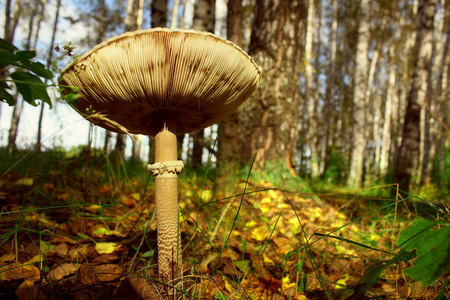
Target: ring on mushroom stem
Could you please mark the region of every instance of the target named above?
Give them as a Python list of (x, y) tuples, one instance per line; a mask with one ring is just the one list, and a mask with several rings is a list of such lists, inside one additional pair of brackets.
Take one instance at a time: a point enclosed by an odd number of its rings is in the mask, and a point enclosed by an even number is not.
[[(175, 284), (181, 273), (181, 253), (178, 220), (178, 206), (177, 175), (183, 167), (183, 163), (177, 160), (177, 142), (175, 134), (180, 135), (202, 129), (220, 121), (235, 111), (256, 89), (262, 73), (250, 56), (233, 43), (210, 33), (178, 29), (157, 28), (125, 33), (109, 39), (93, 48), (65, 68), (61, 75), (60, 85), (64, 94), (72, 94), (71, 86), (76, 88), (76, 101), (69, 103), (82, 115), (97, 125), (112, 131), (155, 136), (155, 163), (147, 168), (155, 175), (155, 190), (158, 237), (158, 273), (161, 278)], [(175, 289), (171, 289), (170, 293), (175, 293)]]

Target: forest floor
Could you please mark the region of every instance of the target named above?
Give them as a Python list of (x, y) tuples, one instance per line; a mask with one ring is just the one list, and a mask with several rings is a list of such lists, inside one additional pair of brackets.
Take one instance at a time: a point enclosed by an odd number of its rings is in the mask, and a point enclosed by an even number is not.
[[(185, 175), (180, 175), (179, 188), (181, 213), (180, 218), (183, 251), (184, 287), (184, 299), (432, 299), (450, 297), (448, 273), (426, 286), (406, 275), (403, 271), (412, 265), (411, 260), (391, 260), (400, 252), (396, 243), (402, 230), (408, 227), (418, 215), (416, 204), (387, 198), (341, 193), (318, 194), (301, 192), (310, 189), (304, 181), (295, 181), (288, 189), (251, 176), (233, 179), (233, 191), (223, 194), (212, 189), (218, 179), (206, 173), (186, 170)], [(156, 278), (156, 223), (153, 213), (154, 209), (153, 178), (146, 172), (144, 163), (115, 162), (108, 156), (83, 152), (73, 156), (51, 153), (35, 153), (24, 158), (25, 153), (1, 157), (0, 188), (0, 299), (138, 299), (124, 285), (126, 278), (137, 277)], [(379, 187), (371, 190), (378, 190), (380, 195), (388, 193), (391, 187)], [(448, 217), (434, 212), (433, 218), (448, 221)]]

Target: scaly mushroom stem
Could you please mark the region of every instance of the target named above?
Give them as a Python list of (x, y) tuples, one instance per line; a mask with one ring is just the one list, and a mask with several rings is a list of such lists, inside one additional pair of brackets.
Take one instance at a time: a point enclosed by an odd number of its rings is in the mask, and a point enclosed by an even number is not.
[(155, 164), (149, 165), (148, 170), (152, 172), (155, 177), (156, 218), (157, 222), (158, 240), (158, 269), (159, 277), (164, 281), (175, 285), (177, 279), (181, 274), (181, 257), (180, 237), (178, 223), (178, 204), (177, 181), (177, 174), (183, 169), (183, 162), (177, 160), (177, 140), (175, 135), (166, 128), (155, 136)]

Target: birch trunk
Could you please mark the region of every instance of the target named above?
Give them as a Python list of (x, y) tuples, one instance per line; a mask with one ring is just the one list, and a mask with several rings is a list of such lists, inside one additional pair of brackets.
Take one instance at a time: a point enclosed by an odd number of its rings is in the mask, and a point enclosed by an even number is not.
[(433, 21), (436, 10), (437, 0), (421, 0), (419, 4), (416, 43), (416, 53), (414, 63), (414, 71), (410, 90), (408, 96), (407, 105), (403, 128), (401, 144), (397, 154), (394, 175), (394, 181), (399, 183), (401, 190), (408, 194), (412, 176), (415, 175), (414, 169), (417, 164), (419, 151), (420, 135), (420, 118), (421, 112), (424, 106), (427, 89), (427, 81), (432, 52), (433, 30)]
[(366, 101), (365, 99), (366, 95), (368, 72), (369, 65), (368, 58), (369, 43), (370, 35), (369, 31), (370, 27), (370, 0), (360, 0), (360, 12), (358, 36), (357, 49), (355, 60), (356, 62), (354, 78), (353, 115), (352, 113), (352, 147), (350, 157), (350, 168), (347, 181), (347, 185), (352, 188), (358, 188), (362, 186), (362, 181), (364, 162), (364, 153), (366, 145), (365, 129)]
[(386, 176), (388, 172), (389, 168), (389, 162), (391, 150), (391, 138), (392, 140), (391, 131), (392, 107), (394, 102), (393, 98), (395, 97), (395, 79), (394, 58), (394, 47), (392, 44), (389, 51), (390, 56), (389, 73), (384, 112), (384, 119), (382, 137), (382, 147), (380, 155), (380, 172), (381, 176)]
[[(53, 53), (56, 35), (58, 27), (60, 9), (61, 7), (61, 0), (57, 0), (57, 4), (55, 18), (53, 24), (52, 34), (46, 64), (47, 68), (50, 68), (52, 63), (53, 57)], [(45, 108), (44, 103), (41, 103), (40, 112), (38, 122), (38, 129), (36, 143), (36, 149), (40, 151), (40, 147), (42, 138), (42, 126), (44, 114), (44, 110)], [(47, 2), (45, 0), (42, 4), (42, 7), (41, 16), (43, 16), (44, 4)], [(45, 84), (47, 84), (47, 80), (46, 79)], [(38, 28), (40, 27), (38, 24)], [(35, 40), (36, 41), (37, 37)]]
[[(194, 7), (193, 29), (202, 31), (206, 31), (214, 33), (215, 19), (215, 0), (197, 0)], [(191, 134), (193, 141), (192, 158), (191, 156), (192, 168), (199, 168), (202, 164), (203, 149), (204, 139), (204, 129), (195, 132)]]
[[(337, 47), (337, 40), (338, 18), (338, 0), (333, 0), (333, 18), (331, 26), (330, 39), (331, 46), (327, 77), (326, 81), (325, 100), (324, 115), (324, 119), (328, 120), (332, 120), (332, 107), (334, 107), (333, 94), (334, 89), (333, 89), (335, 78), (336, 53)], [(322, 140), (323, 145), (322, 146), (321, 158), (320, 171), (321, 176), (323, 177), (327, 169), (328, 154), (330, 143), (332, 139), (333, 134), (331, 131), (331, 122), (325, 122), (325, 130), (324, 137)]]
[[(237, 112), (236, 112), (220, 123), (218, 135), (218, 147), (217, 158), (221, 168), (222, 168), (221, 178), (219, 182), (219, 190), (225, 192), (226, 188), (227, 172), (233, 172), (233, 169), (238, 166), (239, 158), (239, 138), (236, 134), (239, 126), (239, 120)], [(242, 0), (228, 0), (227, 21), (226, 19), (227, 27), (227, 39), (242, 47), (243, 35), (243, 21)]]
[(168, 0), (152, 0), (151, 5), (151, 24), (152, 28), (159, 27), (166, 27), (167, 25), (167, 14)]
[[(125, 26), (125, 31), (132, 31), (140, 29), (142, 25), (143, 11), (143, 0), (128, 0), (127, 11), (126, 16), (124, 20)], [(123, 157), (125, 152), (126, 144), (126, 135), (118, 133), (116, 139), (116, 143), (114, 151), (118, 156)]]
[(269, 162), (277, 166), (284, 166), (294, 173), (293, 164), (296, 151), (300, 113), (300, 99), (298, 81), (301, 71), (302, 43), (304, 39), (305, 29), (303, 25), (306, 18), (304, 0), (286, 1), (260, 0), (255, 2), (255, 17), (251, 37), (249, 52), (256, 62), (262, 69), (263, 75), (260, 86), (248, 101), (244, 103), (239, 113), (240, 123), (237, 134), (242, 142), (240, 144), (241, 161), (248, 164), (256, 157), (256, 165), (261, 167)]
[[(430, 93), (426, 112), (424, 129), (426, 130), (426, 134), (423, 145), (423, 154), (422, 167), (420, 179), (420, 184), (428, 184), (432, 182), (432, 172), (439, 142), (439, 137), (442, 101), (443, 97), (442, 90), (442, 80), (446, 65), (446, 59), (449, 49), (449, 44), (450, 26), (444, 27), (445, 19), (445, 9), (441, 9), (437, 25), (436, 36), (434, 44), (432, 57), (436, 57), (433, 62), (433, 72), (429, 72), (429, 79), (430, 85), (429, 89)], [(432, 87), (434, 74), (438, 74), (435, 78), (433, 88)], [(445, 1), (441, 1), (441, 7), (445, 7)]]
[(311, 177), (314, 178), (318, 176), (319, 172), (319, 165), (317, 145), (317, 120), (314, 89), (313, 82), (314, 84), (312, 54), (314, 31), (315, 8), (314, 1), (308, 1), (308, 11), (306, 35), (305, 46), (304, 64), (305, 68), (305, 95), (307, 103), (308, 120), (307, 125), (306, 132), (308, 132), (308, 141), (310, 153), (310, 165)]

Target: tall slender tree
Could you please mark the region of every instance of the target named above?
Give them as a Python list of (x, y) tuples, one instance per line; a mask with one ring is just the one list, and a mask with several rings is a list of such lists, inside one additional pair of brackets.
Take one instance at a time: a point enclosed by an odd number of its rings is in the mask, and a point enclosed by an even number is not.
[(325, 173), (327, 168), (328, 154), (332, 135), (332, 123), (330, 120), (333, 120), (332, 115), (332, 106), (334, 106), (333, 96), (335, 77), (335, 72), (337, 45), (338, 16), (338, 0), (332, 0), (332, 18), (330, 34), (330, 52), (328, 61), (326, 82), (323, 119), (329, 120), (330, 121), (325, 122), (324, 135), (322, 140), (321, 153), (320, 175), (323, 176)]
[[(215, 0), (197, 0), (194, 6), (193, 29), (202, 31), (206, 31), (214, 33), (215, 21)], [(202, 162), (203, 149), (204, 141), (204, 131), (203, 129), (196, 132), (191, 135), (193, 139), (193, 144), (191, 160), (191, 165), (195, 168), (201, 166)]]
[(366, 145), (365, 126), (366, 118), (366, 93), (369, 65), (368, 56), (370, 36), (370, 10), (371, 0), (360, 0), (360, 7), (358, 27), (358, 37), (355, 61), (354, 88), (353, 99), (352, 128), (352, 146), (350, 156), (350, 168), (347, 182), (348, 186), (355, 188), (361, 187), (362, 181), (364, 162), (364, 153)]
[[(7, 148), (9, 152), (16, 150), (17, 147), (16, 142), (18, 135), (19, 127), (22, 113), (24, 106), (24, 102), (22, 98), (18, 98), (15, 105), (13, 109), (10, 125)], [(28, 38), (25, 46), (26, 50), (30, 50), (33, 44), (32, 40), (32, 36), (35, 29), (35, 17), (38, 13), (39, 4), (37, 0), (31, 11), (29, 17)], [(14, 24), (8, 24), (7, 27), (5, 23), (5, 35), (8, 39), (6, 28), (10, 26), (14, 26), (10, 29), (11, 39), (11, 43), (14, 35), (15, 28), (18, 24), (13, 22), (18, 22), (20, 12), (16, 11), (20, 8), (20, 2), (16, 0), (13, 16), (11, 20)], [(39, 32), (39, 28), (37, 28), (35, 32)], [(36, 44), (36, 41), (33, 43)]]
[(167, 25), (167, 11), (168, 5), (167, 0), (152, 0), (151, 3), (151, 26), (152, 28), (159, 27), (166, 27)]
[[(143, 0), (128, 0), (127, 11), (124, 21), (125, 27), (125, 31), (131, 31), (143, 28), (142, 27), (143, 17)], [(116, 139), (115, 147), (114, 152), (118, 155), (123, 156), (125, 151), (126, 145), (126, 139), (125, 141), (126, 136), (124, 134), (118, 133)], [(140, 153), (137, 149), (135, 144), (132, 152), (133, 154)], [(134, 140), (139, 141), (139, 137)]]
[(5, 7), (5, 12), (4, 35), (4, 39), (9, 42), (13, 43), (15, 32), (16, 29), (18, 24), (21, 11), (21, 1), (19, 0), (14, 1), (12, 0), (6, 0)]
[(262, 0), (255, 2), (254, 19), (249, 50), (250, 54), (261, 68), (263, 73), (263, 77), (259, 87), (250, 100), (246, 101), (239, 113), (240, 125), (237, 132), (240, 140), (245, 142), (240, 142), (240, 160), (245, 164), (250, 163), (256, 155), (257, 164), (261, 166), (268, 162), (279, 163), (283, 164), (293, 171), (293, 163), (295, 158), (300, 114), (299, 109), (300, 104), (299, 81), (301, 68), (302, 44), (305, 34), (305, 22), (306, 15), (305, 2), (301, 0), (286, 1), (278, 0)]
[[(56, 36), (58, 27), (59, 17), (61, 6), (61, 0), (57, 0), (56, 5), (56, 11), (53, 24), (52, 33), (48, 54), (46, 61), (47, 68), (50, 68), (52, 63), (53, 58), (53, 54), (55, 43)], [(42, 103), (40, 108), (40, 112), (38, 122), (38, 129), (36, 143), (36, 148), (40, 150), (40, 146), (42, 138), (42, 126), (44, 114), (44, 103)], [(42, 10), (44, 7), (44, 5), (42, 5)]]
[(394, 173), (394, 181), (399, 183), (401, 189), (407, 193), (409, 190), (412, 176), (415, 175), (414, 169), (417, 165), (418, 161), (420, 137), (420, 118), (421, 112), (424, 107), (425, 99), (427, 91), (427, 82), (432, 50), (434, 17), (436, 12), (437, 0), (420, 0), (418, 10), (418, 16), (416, 42), (416, 52), (414, 62), (414, 71), (407, 101), (407, 106), (404, 121), (402, 135), (402, 141), (396, 157), (396, 161)]
[[(218, 129), (218, 142), (217, 161), (219, 162), (220, 172), (220, 177), (217, 183), (217, 192), (226, 193), (229, 185), (232, 190), (234, 187), (234, 183), (232, 177), (227, 175), (233, 174), (239, 166), (239, 138), (236, 134), (239, 126), (239, 117), (237, 111), (229, 117), (221, 122)], [(243, 46), (243, 5), (242, 0), (229, 0), (227, 4), (227, 18), (226, 16), (227, 39), (233, 42), (237, 45), (241, 47)]]
[(319, 158), (317, 144), (318, 140), (317, 135), (318, 133), (317, 126), (316, 103), (314, 90), (313, 61), (313, 41), (315, 29), (315, 18), (316, 10), (314, 1), (310, 0), (308, 3), (308, 11), (306, 35), (305, 46), (304, 64), (305, 72), (305, 96), (307, 104), (307, 123), (308, 141), (310, 153), (310, 173), (313, 178), (317, 177), (319, 173)]

